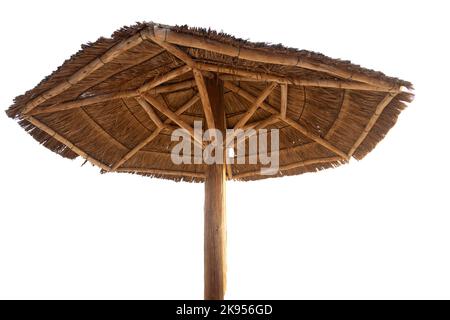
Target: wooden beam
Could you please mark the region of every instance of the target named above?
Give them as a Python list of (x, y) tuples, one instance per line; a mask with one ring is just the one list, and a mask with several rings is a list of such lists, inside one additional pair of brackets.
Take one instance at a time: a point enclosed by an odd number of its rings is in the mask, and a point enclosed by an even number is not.
[(163, 93), (169, 93), (183, 90), (190, 89), (196, 87), (196, 83), (195, 80), (185, 80), (187, 81), (183, 81), (176, 83), (164, 85), (161, 85), (149, 90), (147, 93), (150, 94), (155, 95)]
[(208, 128), (211, 129), (215, 129), (216, 127), (214, 122), (214, 118), (211, 105), (206, 86), (205, 81), (201, 72), (195, 69), (193, 69), (193, 73), (196, 81), (198, 90), (202, 103), (204, 113)]
[(352, 147), (348, 154), (348, 158), (352, 157), (356, 150), (365, 139), (370, 132), (373, 127), (385, 108), (388, 106), (391, 101), (395, 98), (396, 94), (394, 94), (388, 93), (384, 98), (378, 105), (372, 117), (371, 117), (364, 130), (359, 137), (355, 143)]
[(290, 66), (294, 66), (325, 73), (342, 78), (366, 83), (378, 87), (382, 87), (389, 90), (393, 88), (393, 84), (388, 81), (374, 77), (369, 76), (361, 72), (355, 72), (346, 68), (319, 62), (307, 57), (302, 57), (297, 54), (292, 54), (284, 52), (276, 53), (258, 49), (250, 48), (243, 46), (235, 46), (203, 37), (181, 32), (172, 32), (170, 28), (154, 25), (153, 30), (154, 36), (161, 41), (165, 41), (177, 45), (205, 50), (241, 59), (264, 63)]
[(109, 166), (94, 158), (82, 150), (63, 136), (59, 134), (48, 126), (43, 123), (35, 118), (31, 116), (25, 116), (25, 120), (31, 123), (36, 127), (43, 131), (61, 143), (65, 145), (72, 151), (88, 161), (106, 171), (110, 170)]
[(22, 114), (27, 114), (37, 106), (49, 99), (56, 96), (65, 91), (82, 80), (107, 63), (108, 63), (115, 59), (116, 57), (141, 43), (143, 39), (139, 33), (138, 33), (130, 37), (121, 41), (115, 45), (98, 58), (95, 59), (80, 69), (67, 79), (50, 89), (39, 95), (27, 103), (22, 111)]
[(280, 114), (283, 119), (286, 118), (287, 111), (288, 97), (288, 86), (287, 84), (283, 84), (280, 86), (281, 90), (281, 99)]
[[(249, 102), (252, 103), (255, 101), (256, 97), (239, 87), (228, 81), (224, 81), (224, 87), (228, 89), (236, 94), (240, 96)], [(273, 114), (279, 114), (279, 111), (275, 108), (269, 105), (264, 102), (263, 101), (260, 105), (261, 108)]]
[(162, 128), (164, 125), (160, 118), (158, 116), (155, 112), (152, 107), (146, 100), (141, 97), (135, 97), (136, 101), (139, 103), (149, 116), (150, 118), (155, 124), (158, 128)]
[(148, 28), (147, 32), (143, 33), (143, 37), (156, 43), (161, 47), (185, 63), (189, 66), (193, 68), (195, 64), (193, 60), (190, 56), (175, 45), (160, 39), (154, 36), (153, 29), (149, 30)]
[(132, 149), (129, 151), (119, 160), (112, 166), (111, 171), (116, 171), (118, 168), (132, 157), (140, 150), (153, 140), (158, 136), (162, 129), (162, 127), (157, 127), (147, 138), (142, 141)]
[(194, 135), (194, 129), (188, 124), (181, 119), (177, 114), (161, 103), (156, 99), (153, 97), (149, 95), (145, 95), (144, 98), (145, 99), (153, 106), (179, 126), (187, 131), (189, 134), (194, 140), (196, 142), (203, 146), (203, 141)]
[(253, 102), (251, 106), (248, 110), (235, 125), (234, 130), (242, 128), (253, 115), (260, 106), (264, 101), (267, 98), (277, 85), (276, 83), (271, 83), (271, 84), (267, 86)]
[(154, 79), (144, 84), (139, 88), (137, 90), (138, 93), (143, 93), (156, 87), (161, 84), (171, 80), (184, 74), (192, 70), (193, 69), (189, 66), (185, 65), (183, 66), (170, 71), (169, 72)]
[[(195, 94), (192, 98), (188, 100), (185, 104), (178, 109), (177, 109), (175, 113), (178, 115), (180, 115), (182, 114), (190, 108), (196, 103), (200, 100), (200, 98), (198, 94)], [(168, 123), (172, 120), (168, 119), (166, 120), (170, 121)]]
[[(34, 115), (68, 110), (84, 106), (88, 106), (94, 104), (114, 100), (126, 98), (130, 98), (135, 97), (141, 95), (135, 90), (125, 90), (107, 94), (102, 94), (86, 98), (78, 99), (70, 101), (59, 103), (46, 107), (38, 107), (33, 110), (29, 112), (29, 115)], [(161, 85), (149, 90), (147, 93), (155, 95), (162, 93), (164, 93), (176, 91), (191, 88), (196, 86), (195, 80), (189, 80), (173, 84), (165, 85)]]
[[(277, 109), (264, 102), (261, 103), (261, 108), (279, 117), (279, 119), (286, 123), (310, 139), (318, 143), (329, 150), (341, 156), (348, 161), (348, 155), (334, 146), (330, 143), (324, 139), (317, 135), (310, 132), (305, 128), (294, 120), (287, 117), (283, 119)], [(250, 102), (254, 102), (256, 98), (244, 90), (228, 82), (224, 82), (224, 86), (228, 89), (231, 90), (245, 99)]]
[(204, 179), (205, 178), (205, 174), (200, 172), (179, 171), (172, 170), (162, 169), (140, 168), (133, 167), (129, 168), (122, 168), (115, 170), (118, 172), (124, 172), (128, 173), (132, 172), (137, 173), (151, 174), (160, 175), (177, 176), (181, 176)]
[[(344, 160), (340, 157), (329, 157), (327, 158), (321, 158), (302, 161), (280, 166), (279, 170), (280, 172), (289, 170), (293, 169), (310, 165), (325, 163), (336, 162)], [(255, 171), (246, 172), (234, 175), (234, 180), (237, 180), (260, 175), (260, 169)]]
[(127, 98), (137, 96), (136, 91), (132, 90), (126, 90), (113, 93), (105, 94), (98, 95), (86, 98), (74, 100), (56, 104), (46, 107), (40, 107), (33, 110), (29, 112), (29, 115), (33, 115), (63, 111), (70, 110), (70, 109), (79, 108), (83, 106), (87, 106), (103, 102), (119, 99)]
[(388, 92), (396, 93), (401, 91), (400, 87), (394, 87), (390, 89), (387, 89), (383, 87), (376, 87), (368, 84), (345, 80), (309, 79), (305, 79), (292, 77), (286, 78), (270, 75), (265, 73), (260, 76), (245, 77), (232, 75), (221, 75), (220, 78), (225, 81), (242, 82), (276, 82), (280, 84), (284, 84), (297, 86), (308, 87), (333, 88), (346, 90), (344, 89), (363, 91)]
[(199, 62), (194, 66), (200, 70), (219, 73), (225, 73), (225, 75), (221, 75), (220, 78), (225, 81), (246, 81), (269, 82), (275, 82), (281, 84), (285, 84), (299, 86), (306, 86), (330, 88), (347, 89), (370, 91), (397, 92), (401, 89), (398, 87), (393, 87), (388, 89), (384, 87), (379, 87), (364, 83), (348, 80), (338, 80), (316, 79), (306, 79), (295, 77), (286, 77), (275, 75), (265, 72), (263, 73), (250, 71), (228, 66), (221, 66)]

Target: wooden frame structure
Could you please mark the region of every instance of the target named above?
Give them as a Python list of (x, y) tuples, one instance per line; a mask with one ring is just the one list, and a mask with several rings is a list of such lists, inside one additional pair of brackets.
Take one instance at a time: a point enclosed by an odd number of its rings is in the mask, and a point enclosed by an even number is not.
[[(200, 100), (208, 128), (226, 131), (224, 104), (224, 87), (250, 103), (250, 108), (240, 116), (233, 129), (261, 129), (279, 121), (299, 132), (311, 141), (332, 152), (335, 156), (290, 163), (280, 167), (279, 172), (315, 164), (322, 164), (348, 161), (370, 132), (383, 111), (401, 90), (400, 86), (394, 86), (389, 82), (346, 70), (341, 68), (302, 59), (292, 55), (264, 52), (248, 48), (238, 48), (234, 46), (188, 34), (174, 32), (167, 28), (155, 26), (145, 29), (115, 45), (101, 56), (88, 64), (61, 83), (28, 102), (22, 112), (23, 118), (64, 145), (75, 153), (108, 172), (135, 172), (151, 174), (172, 175), (205, 179), (205, 299), (224, 299), (226, 283), (226, 255), (225, 182), (227, 178), (239, 180), (256, 175), (258, 171), (252, 171), (234, 174), (230, 165), (208, 165), (204, 173), (173, 170), (127, 167), (123, 165), (158, 136), (161, 132), (178, 128), (186, 130), (202, 148), (204, 143), (196, 137), (190, 124), (183, 120), (180, 116)], [(47, 114), (88, 107), (98, 108), (101, 103), (126, 98), (134, 98), (157, 128), (132, 149), (127, 149), (126, 153), (116, 162), (110, 166), (93, 157), (37, 118), (40, 114)], [(327, 136), (322, 137), (310, 131), (288, 115), (288, 94), (291, 86), (334, 88), (338, 89), (385, 92), (386, 96), (378, 105), (373, 115), (349, 152), (345, 152), (329, 142)], [(144, 42), (151, 41), (182, 62), (182, 66), (161, 75), (143, 84), (135, 90), (120, 91), (42, 106), (48, 100), (62, 93), (123, 53)], [(311, 80), (281, 76), (267, 72), (261, 73), (233, 67), (196, 61), (178, 46), (200, 49), (236, 58), (250, 61), (303, 68), (334, 76), (342, 80)], [(158, 94), (196, 87), (198, 92), (183, 105), (175, 111), (158, 99)], [(265, 83), (265, 88), (257, 97), (236, 85), (232, 81), (253, 82), (257, 81)], [(281, 93), (279, 109), (264, 101), (278, 85)], [(270, 117), (256, 123), (247, 123), (259, 107), (270, 114)], [(170, 80), (175, 80), (191, 72), (194, 78), (167, 84)], [(168, 118), (164, 121), (159, 118), (155, 109)], [(114, 140), (108, 133), (103, 132), (106, 138)], [(115, 141), (122, 149), (126, 147)], [(97, 126), (96, 130), (103, 130)]]

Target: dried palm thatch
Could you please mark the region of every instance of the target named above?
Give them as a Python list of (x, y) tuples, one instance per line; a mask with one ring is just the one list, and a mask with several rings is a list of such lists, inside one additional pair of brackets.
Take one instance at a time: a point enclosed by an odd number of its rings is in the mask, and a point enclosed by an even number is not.
[[(402, 89), (412, 89), (411, 83), (354, 65), (347, 61), (332, 59), (317, 53), (261, 43), (253, 43), (214, 31), (183, 26), (173, 27), (151, 23), (142, 23), (116, 31), (110, 38), (102, 38), (85, 46), (33, 89), (15, 98), (14, 103), (7, 111), (7, 115), (15, 120), (41, 144), (64, 157), (71, 159), (81, 156), (101, 168), (103, 172), (130, 172), (154, 177), (195, 182), (204, 181), (205, 164), (189, 164), (175, 165), (170, 160), (170, 151), (174, 144), (170, 138), (171, 132), (179, 126), (191, 130), (193, 120), (202, 120), (206, 127), (214, 123), (204, 84), (205, 77), (217, 75), (223, 80), (226, 121), (227, 128), (280, 128), (280, 169), (275, 176), (295, 175), (337, 166), (346, 162), (351, 157), (361, 159), (371, 151), (395, 123), (399, 114), (412, 99), (412, 94)], [(227, 178), (237, 180), (253, 180), (271, 177), (260, 175), (260, 165), (246, 164), (230, 164), (227, 168)]]

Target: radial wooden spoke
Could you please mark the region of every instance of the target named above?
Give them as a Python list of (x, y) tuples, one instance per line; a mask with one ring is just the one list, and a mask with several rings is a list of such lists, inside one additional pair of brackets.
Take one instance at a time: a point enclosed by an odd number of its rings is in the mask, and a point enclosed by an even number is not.
[[(226, 81), (224, 81), (224, 87), (228, 89), (246, 100), (251, 103), (255, 103), (253, 102), (257, 99), (254, 96), (243, 89), (237, 86), (230, 82)], [(260, 105), (261, 108), (273, 114), (279, 114), (279, 111), (275, 108), (271, 106), (264, 102), (263, 101)]]
[(315, 61), (307, 57), (299, 57), (298, 54), (278, 53), (243, 47), (239, 47), (195, 35), (171, 31), (170, 29), (154, 25), (152, 30), (155, 37), (161, 41), (165, 41), (177, 45), (190, 47), (200, 49), (255, 62), (299, 67), (325, 73), (345, 79), (350, 79), (375, 86), (385, 88), (387, 91), (393, 89), (392, 84), (382, 79), (376, 78), (360, 72), (356, 73), (346, 68)]
[(161, 85), (147, 91), (146, 93), (150, 94), (155, 95), (163, 93), (167, 93), (184, 90), (196, 87), (196, 83), (195, 80), (185, 80), (187, 81), (182, 81), (177, 83), (164, 85)]
[(280, 86), (281, 90), (281, 100), (280, 113), (282, 118), (286, 118), (287, 109), (288, 99), (288, 86), (287, 84), (283, 84)]
[(191, 67), (194, 67), (194, 63), (195, 64), (193, 60), (190, 56), (175, 45), (172, 44), (158, 38), (154, 36), (153, 30), (149, 30), (150, 32), (143, 33), (143, 37), (152, 41), (156, 43), (161, 47), (182, 61), (187, 65)]
[[(325, 163), (329, 163), (338, 162), (344, 160), (340, 157), (330, 157), (326, 158), (321, 158), (315, 159), (296, 162), (290, 164), (284, 165), (279, 167), (279, 172), (285, 171), (293, 169), (310, 165)], [(234, 179), (237, 180), (260, 175), (260, 170), (254, 170), (256, 171), (251, 171), (238, 174), (234, 175)]]
[(200, 139), (194, 135), (194, 130), (190, 125), (185, 122), (174, 112), (153, 97), (149, 95), (145, 95), (144, 98), (153, 106), (166, 116), (171, 120), (182, 128), (186, 130), (193, 139), (203, 147), (203, 143), (200, 137)]
[(46, 107), (40, 107), (33, 110), (29, 112), (29, 115), (34, 115), (68, 110), (76, 108), (79, 108), (83, 106), (87, 106), (103, 102), (120, 99), (132, 97), (137, 96), (136, 91), (132, 90), (125, 91), (121, 91), (113, 93), (99, 95), (81, 99), (74, 100), (56, 104)]
[(119, 160), (115, 163), (111, 169), (112, 171), (116, 171), (121, 165), (127, 161), (139, 151), (158, 136), (162, 129), (162, 127), (157, 127), (147, 138), (142, 141), (132, 149), (128, 152)]
[(71, 150), (83, 158), (106, 171), (111, 171), (109, 166), (94, 158), (82, 150), (70, 141), (55, 131), (45, 124), (35, 118), (31, 116), (26, 116), (25, 119), (41, 130), (45, 132), (53, 138), (65, 145)]
[(194, 66), (200, 70), (226, 74), (219, 77), (225, 81), (242, 81), (275, 82), (281, 84), (288, 84), (298, 86), (307, 86), (331, 88), (347, 89), (371, 91), (393, 92), (397, 92), (401, 89), (397, 87), (388, 88), (375, 86), (369, 84), (357, 82), (349, 80), (308, 79), (292, 77), (287, 78), (267, 73), (262, 73), (239, 69), (233, 67), (216, 65), (197, 62)]
[(250, 108), (249, 109), (235, 125), (234, 130), (242, 128), (253, 115), (260, 106), (264, 101), (267, 98), (277, 85), (276, 83), (271, 83), (271, 84), (267, 86), (259, 96), (255, 99), (254, 100)]
[(137, 90), (138, 93), (143, 93), (156, 87), (161, 84), (171, 80), (184, 74), (192, 70), (193, 69), (189, 66), (185, 65), (183, 66), (173, 70), (150, 81), (144, 84), (139, 88)]
[(370, 132), (373, 127), (381, 114), (383, 111), (395, 97), (397, 95), (395, 94), (388, 93), (384, 98), (378, 105), (372, 117), (371, 117), (364, 130), (355, 143), (352, 147), (348, 154), (348, 157), (351, 157)]
[(147, 174), (162, 175), (179, 176), (183, 176), (195, 178), (200, 178), (204, 179), (206, 174), (199, 172), (179, 171), (163, 169), (138, 168), (132, 168), (134, 167), (130, 168), (121, 168), (115, 171), (120, 172), (125, 172), (130, 173), (128, 172), (141, 173)]
[(150, 118), (155, 124), (158, 128), (162, 128), (164, 125), (160, 118), (158, 116), (153, 109), (153, 108), (146, 100), (141, 97), (136, 97), (135, 100), (139, 103), (149, 116)]
[[(114, 93), (104, 94), (94, 96), (55, 104), (47, 107), (38, 107), (33, 110), (29, 112), (29, 115), (33, 115), (63, 111), (104, 102), (126, 98), (135, 97), (141, 95), (135, 90), (127, 90), (123, 91), (119, 91)], [(157, 94), (176, 91), (191, 88), (196, 86), (195, 80), (189, 80), (173, 84), (161, 86), (161, 85), (149, 90), (147, 93), (156, 95)]]
[(139, 33), (118, 43), (98, 58), (95, 59), (85, 66), (80, 69), (67, 79), (56, 86), (36, 97), (26, 104), (22, 112), (24, 114), (28, 113), (38, 105), (55, 96), (65, 91), (82, 80), (107, 63), (110, 62), (118, 56), (141, 43), (143, 39)]
[(207, 125), (209, 129), (215, 129), (216, 127), (214, 123), (214, 119), (211, 107), (211, 105), (206, 86), (203, 76), (199, 70), (193, 69), (193, 72), (199, 93), (202, 103), (204, 114), (206, 119)]

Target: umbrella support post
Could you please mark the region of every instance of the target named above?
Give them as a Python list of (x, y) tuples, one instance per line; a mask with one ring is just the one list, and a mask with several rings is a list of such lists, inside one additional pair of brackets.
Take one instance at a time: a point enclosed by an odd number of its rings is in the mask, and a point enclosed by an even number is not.
[[(226, 166), (223, 162), (207, 165), (206, 171), (205, 188), (204, 221), (204, 296), (205, 300), (223, 300), (226, 288), (226, 206), (225, 202), (226, 196)], [(211, 79), (205, 79), (206, 86), (216, 127), (225, 134), (225, 112), (223, 100), (223, 82), (216, 77)]]

